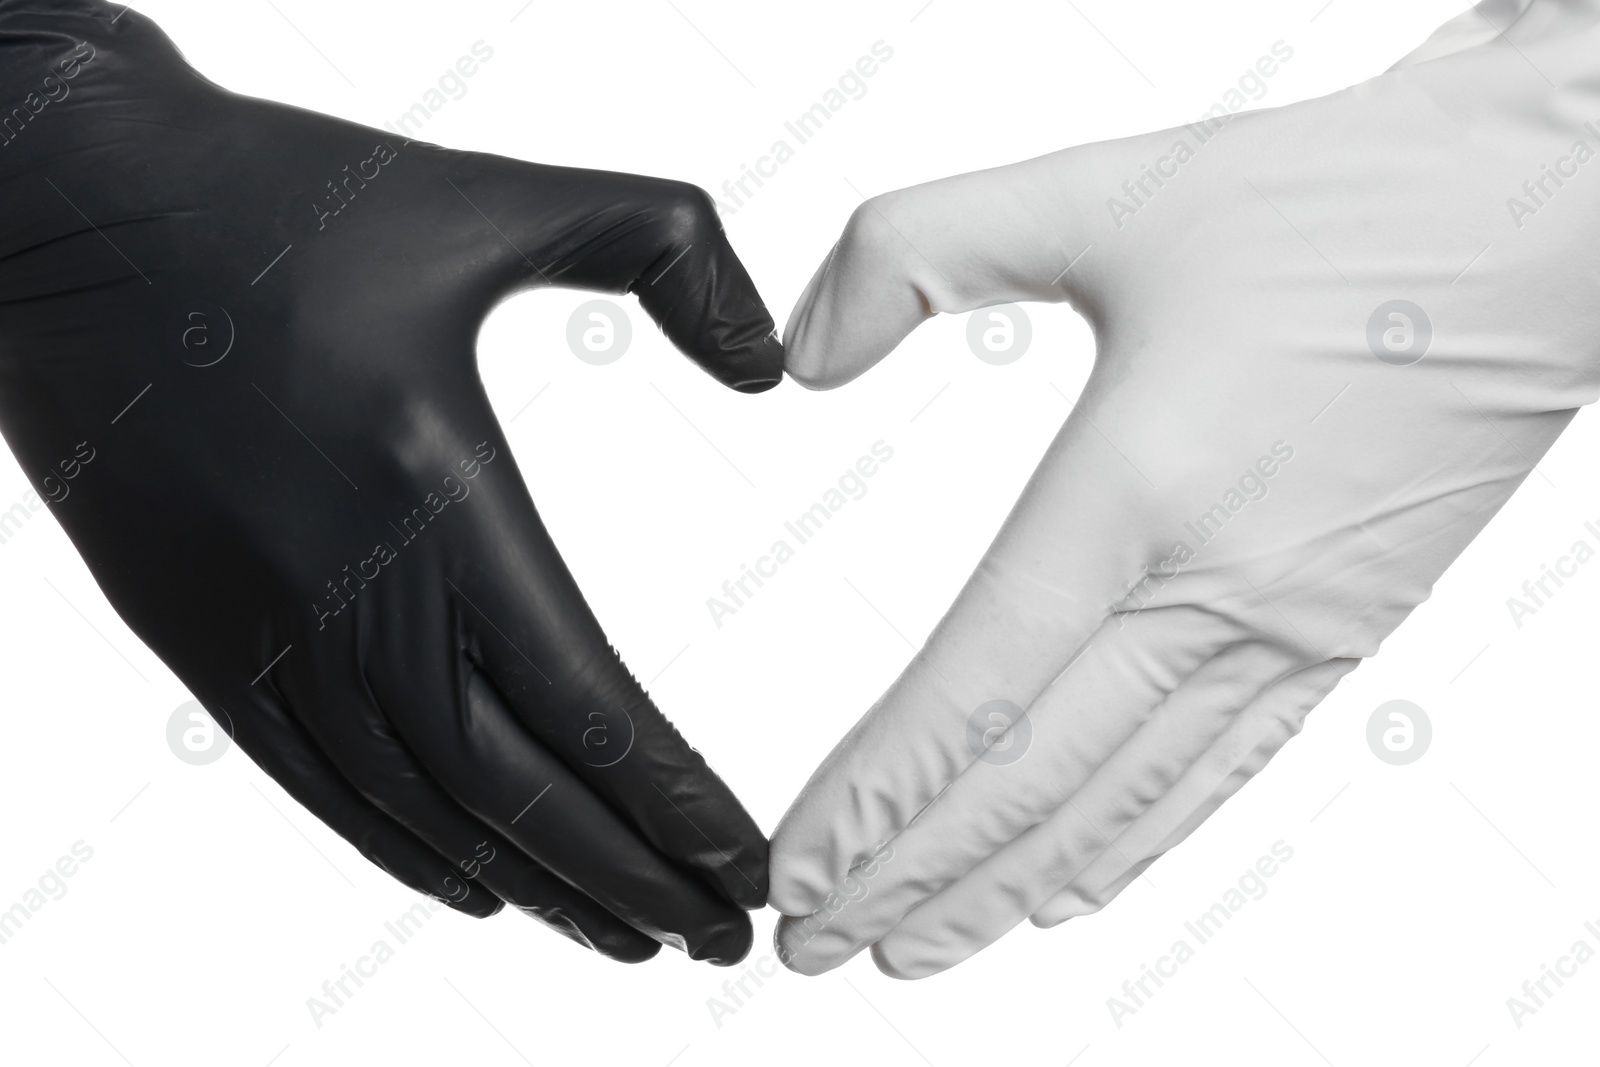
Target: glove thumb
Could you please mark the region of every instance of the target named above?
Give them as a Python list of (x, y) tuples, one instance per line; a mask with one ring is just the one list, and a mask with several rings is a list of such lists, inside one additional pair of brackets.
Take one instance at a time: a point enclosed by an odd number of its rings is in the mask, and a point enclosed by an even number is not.
[(781, 381), (783, 353), (772, 319), (745, 268), (729, 244), (709, 195), (691, 184), (642, 176), (533, 164), (496, 156), (446, 152), (444, 175), (462, 199), (460, 252), (471, 261), (464, 266), (486, 282), (489, 302), (528, 285), (551, 285), (614, 293), (632, 293), (675, 346), (724, 384), (743, 392), (762, 392)]

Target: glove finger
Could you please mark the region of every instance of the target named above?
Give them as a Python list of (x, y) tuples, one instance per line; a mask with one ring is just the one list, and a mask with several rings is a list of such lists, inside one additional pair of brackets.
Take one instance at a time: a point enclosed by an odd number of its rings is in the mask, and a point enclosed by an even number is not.
[(403, 884), (460, 912), (482, 918), (498, 913), (504, 902), (488, 893), (476, 893), (452, 901), (450, 894), (460, 883), (452, 863), (362, 796), (339, 772), (310, 737), (269, 692), (253, 686), (230, 701), (233, 711), (220, 702), (203, 701), (218, 723), (231, 726), (231, 735), (245, 753), (292, 797), (372, 862)]
[[(682, 949), (692, 958), (726, 966), (742, 960), (753, 942), (750, 919), (696, 876), (653, 849), (617, 811), (608, 805), (560, 760), (532, 738), (482, 673), (473, 671), (466, 688), (467, 731), (500, 756), (501, 767), (489, 767), (493, 783), (454, 784), (455, 789), (471, 791), (467, 803), (557, 874), (590, 894), (618, 916), (663, 943)], [(506, 784), (516, 779), (545, 785), (512, 813), (523, 794)]]
[[(1137, 736), (1048, 820), (1024, 833), (969, 874), (910, 912), (902, 924), (874, 945), (874, 960), (882, 971), (895, 977), (920, 978), (948, 969), (992, 943), (1038, 909), (1110, 848), (1139, 859), (1157, 850), (1166, 834), (1159, 829), (1172, 811), (1179, 822), (1236, 776), (1249, 777), (1297, 731), (1313, 700), (1281, 700), (1270, 684), (1240, 689), (1257, 676), (1251, 664), (1233, 664), (1193, 688), (1180, 687)], [(1153, 811), (1149, 838), (1122, 836), (1143, 814)], [(1232, 689), (1233, 700), (1206, 699)]]
[[(1074, 917), (1090, 914), (1103, 908), (1158, 858), (1182, 842), (1261, 769), (1299, 727), (1295, 715), (1302, 716), (1318, 704), (1359, 661), (1345, 659), (1300, 670), (1272, 686), (1244, 713), (1294, 723), (1285, 733), (1268, 734), (1218, 786), (1198, 800), (1178, 787), (1133, 822), (1107, 849), (1064, 888), (1029, 917), (1035, 926), (1047, 928)], [(1195, 790), (1202, 783), (1185, 783)]]
[[(482, 645), (447, 583), (408, 579), (449, 571), (440, 556), (451, 544), (441, 537), (417, 542), (407, 566), (382, 592), (383, 604), (360, 622), (373, 633), (373, 644), (409, 668), (370, 673), (368, 680), (376, 700), (407, 747), (460, 805), (561, 879), (584, 892), (632, 927), (693, 957), (730, 965), (743, 957), (753, 939), (748, 918), (690, 871), (679, 867), (651, 847), (625, 819), (519, 722), (476, 662)], [(418, 620), (436, 620), (440, 625), (421, 625)]]
[(379, 708), (353, 657), (321, 660), (310, 656), (278, 668), (272, 679), (290, 706), (317, 712), (299, 716), (307, 731), (343, 776), (372, 804), (420, 838), (456, 868), (442, 891), (447, 902), (459, 904), (473, 896), (502, 900), (580, 945), (622, 962), (639, 962), (654, 957), (661, 945), (613, 915), (586, 894), (554, 876), (462, 806), (440, 786), (403, 743)]
[(781, 923), (778, 938), (787, 965), (809, 975), (831, 969), (891, 931), (914, 907), (956, 881), (1033, 826), (1049, 818), (1141, 729), (1171, 692), (1231, 637), (1230, 628), (1208, 613), (1181, 607), (1151, 610), (1132, 617), (1107, 620), (1079, 658), (1028, 709), (1025, 717), (997, 712), (985, 735), (971, 730), (968, 740), (978, 758), (888, 843), (893, 856), (881, 863), (869, 884), (859, 866), (846, 878), (848, 907)]
[[(1084, 874), (1046, 903), (1044, 907), (1029, 918), (1036, 927), (1050, 928), (1068, 919), (1096, 913), (1140, 877), (1164, 851), (1129, 865), (1126, 858), (1108, 848), (1085, 870)], [(1107, 883), (1103, 876), (1091, 872), (1103, 866), (1107, 869), (1115, 868), (1121, 873)]]
[(544, 527), (508, 455), (480, 475), (475, 520), (483, 531), (517, 530), (517, 537), (479, 537), (480, 548), (453, 560), (455, 608), (481, 638), (482, 661), (497, 690), (542, 747), (562, 760), (573, 774), (634, 825), (636, 833), (667, 858), (698, 874), (725, 896), (747, 910), (764, 906), (767, 893), (767, 840), (734, 794), (656, 707), (611, 646)]
[(1142, 426), (1137, 412), (1123, 412), (1087, 392), (1046, 455), (988, 552), (917, 658), (824, 760), (784, 817), (773, 837), (772, 903), (786, 915), (805, 915), (816, 909), (853, 866), (869, 858), (978, 757), (967, 740), (973, 725), (997, 699), (1025, 709), (1062, 672), (1140, 577), (1143, 560), (1164, 558), (1170, 544), (1157, 549), (1140, 538), (1152, 525), (1144, 521), (1137, 475), (1095, 424), (1106, 414), (1123, 419), (1121, 425)]
[(772, 319), (747, 272), (728, 241), (710, 196), (691, 184), (643, 176), (534, 164), (485, 154), (441, 153), (441, 191), (456, 201), (454, 212), (446, 215), (452, 245), (464, 271), (481, 278), (487, 303), (529, 285), (552, 285), (634, 295), (675, 346), (724, 384), (743, 392), (763, 392), (782, 380), (783, 350)]

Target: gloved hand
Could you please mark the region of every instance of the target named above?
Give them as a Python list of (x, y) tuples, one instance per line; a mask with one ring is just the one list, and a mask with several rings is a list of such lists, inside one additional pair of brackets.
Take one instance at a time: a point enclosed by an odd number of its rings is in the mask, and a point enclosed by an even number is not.
[(720, 965), (736, 962), (752, 943), (747, 910), (766, 901), (766, 841), (744, 808), (658, 710), (612, 650), (539, 519), (474, 368), (476, 331), (497, 300), (537, 284), (633, 293), (672, 341), (727, 386), (754, 393), (779, 381), (782, 355), (770, 318), (703, 193), (687, 184), (457, 152), (225, 91), (197, 74), (151, 21), (114, 3), (0, 0), (0, 103), (20, 105), (0, 120), (0, 427), (114, 607), (266, 772), (365, 855), (407, 885), (481, 917), (509, 902), (577, 941), (619, 960), (645, 960), (665, 942)]
[(1063, 152), (876, 197), (862, 206), (800, 300), (785, 332), (788, 372), (810, 387), (834, 387), (869, 369), (927, 316), (1017, 301), (1068, 301), (1092, 323), (1099, 353), (1081, 397), (989, 551), (920, 654), (813, 775), (773, 837), (772, 902), (783, 913), (778, 946), (794, 970), (824, 972), (868, 944), (885, 973), (912, 979), (953, 967), (1027, 918), (1042, 927), (1097, 910), (1206, 818), (1298, 731), (1306, 714), (1429, 594), (1435, 580), (1504, 503), (1600, 383), (1600, 183), (1600, 4), (1593, 0), (1495, 0), (1451, 23), (1388, 74), (1318, 101)]

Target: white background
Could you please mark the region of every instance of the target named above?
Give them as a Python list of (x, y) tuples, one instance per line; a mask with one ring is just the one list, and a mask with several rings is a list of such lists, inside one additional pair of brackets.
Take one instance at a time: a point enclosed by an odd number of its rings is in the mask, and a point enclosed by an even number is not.
[[(1261, 776), (1102, 913), (1044, 932), (1026, 925), (949, 974), (910, 984), (881, 977), (864, 956), (816, 980), (778, 973), (718, 1021), (707, 1001), (768, 954), (773, 912), (757, 914), (757, 949), (730, 974), (671, 953), (631, 969), (592, 956), (513, 912), (482, 923), (441, 911), (338, 1011), (315, 1024), (306, 1005), (416, 900), (299, 808), (236, 750), (204, 768), (178, 761), (164, 734), (185, 689), (121, 624), (46, 511), (0, 546), (0, 642), (6, 730), (0, 750), (0, 911), (16, 902), (79, 840), (94, 854), (0, 951), (0, 1059), (7, 1063), (300, 1065), (365, 1063), (876, 1064), (1565, 1064), (1592, 1063), (1600, 961), (1587, 965), (1518, 1029), (1505, 1001), (1600, 921), (1600, 867), (1595, 860), (1595, 643), (1600, 634), (1600, 564), (1581, 572), (1519, 630), (1504, 602), (1600, 518), (1594, 415), (1586, 412), (1377, 658), (1348, 678)], [(577, 3), (149, 0), (136, 6), (161, 23), (199, 69), (224, 86), (381, 126), (408, 110), (479, 39), (495, 53), (421, 133), (427, 140), (543, 161), (678, 176), (715, 191), (758, 157), (880, 39), (894, 54), (818, 136), (724, 222), (780, 323), (861, 196), (1081, 143), (1186, 122), (1212, 105), (1279, 39), (1294, 48), (1259, 107), (1317, 96), (1379, 73), (1461, 8), (1457, 0), (1043, 2)], [(815, 765), (901, 668), (958, 590), (1065, 415), (1093, 357), (1089, 332), (1067, 307), (1032, 307), (1033, 348), (1004, 368), (974, 358), (961, 319), (931, 322), (867, 377), (831, 395), (784, 386), (757, 398), (729, 393), (672, 352), (629, 299), (634, 345), (617, 364), (594, 368), (567, 351), (564, 325), (583, 294), (545, 291), (499, 309), (482, 332), (481, 367), (542, 512), (612, 638), (652, 693), (770, 831)], [(749, 604), (715, 627), (705, 603), (881, 439), (895, 457)], [(1256, 899), (1119, 1028), (1106, 1005), (1280, 839), (1294, 852)], [(1430, 751), (1410, 767), (1380, 763), (1364, 739), (1369, 714), (1396, 697), (1424, 707), (1436, 731)], [(29, 489), (19, 468), (0, 460), (0, 511)]]

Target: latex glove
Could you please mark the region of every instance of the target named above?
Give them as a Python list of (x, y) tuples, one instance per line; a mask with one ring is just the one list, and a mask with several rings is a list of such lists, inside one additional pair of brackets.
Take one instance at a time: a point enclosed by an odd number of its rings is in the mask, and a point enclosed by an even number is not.
[[(1520, 483), (1600, 382), (1600, 243), (1600, 117), (1600, 5), (1593, 0), (1538, 0), (1471, 11), (1389, 74), (1325, 98), (1217, 123), (1084, 147), (876, 197), (858, 211), (797, 305), (786, 332), (789, 373), (814, 388), (840, 385), (872, 366), (928, 315), (1025, 300), (1068, 301), (1093, 324), (1099, 354), (1081, 397), (986, 556), (916, 659), (816, 771), (773, 837), (772, 902), (784, 913), (777, 944), (795, 970), (824, 972), (870, 944), (878, 967), (895, 977), (925, 977), (966, 959), (1026, 918), (1043, 927), (1098, 909), (1233, 794), (1300, 728), (1304, 716), (1399, 624)], [(1026, 709), (1026, 727), (1010, 723), (997, 700)]]
[(6, 440), (119, 613), (270, 776), (365, 855), (406, 884), (476, 916), (512, 903), (577, 941), (623, 961), (650, 958), (664, 942), (723, 965), (743, 957), (753, 937), (745, 910), (765, 903), (766, 840), (737, 800), (665, 719), (612, 650), (540, 521), (475, 370), (475, 337), (484, 315), (509, 292), (546, 284), (634, 294), (671, 339), (724, 384), (752, 393), (779, 381), (782, 355), (770, 318), (702, 192), (685, 184), (452, 151), (222, 90), (195, 73), (152, 21), (112, 3), (0, 0), (0, 102), (30, 102), (0, 144), (0, 418)]

